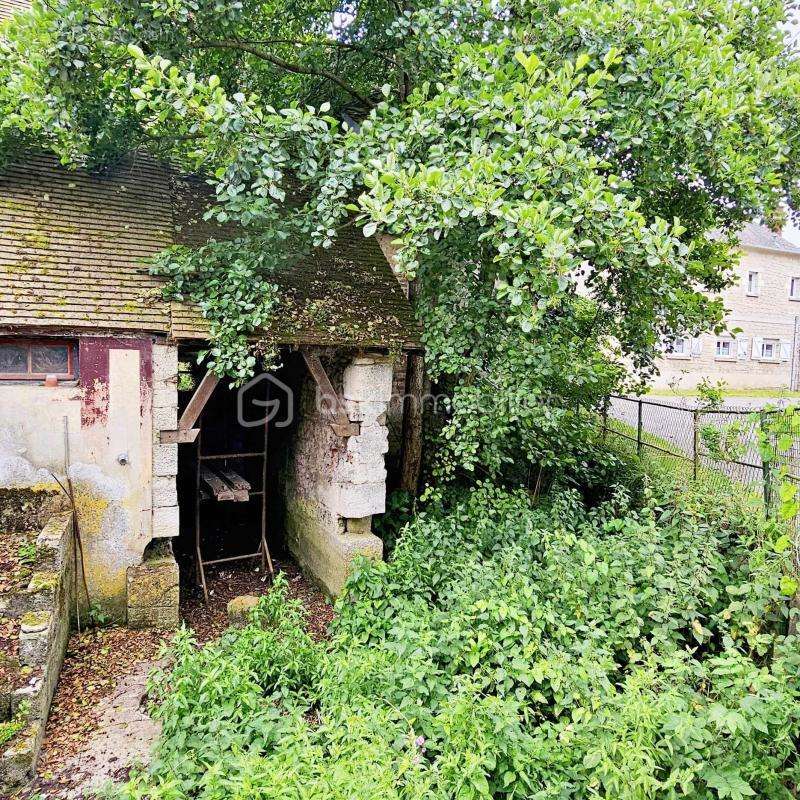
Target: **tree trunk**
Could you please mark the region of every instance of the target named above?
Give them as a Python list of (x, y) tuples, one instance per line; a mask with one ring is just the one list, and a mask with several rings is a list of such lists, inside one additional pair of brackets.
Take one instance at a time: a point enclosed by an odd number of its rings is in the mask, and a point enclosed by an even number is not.
[(424, 357), (418, 353), (408, 353), (407, 360), (405, 390), (403, 410), (400, 488), (414, 496), (417, 494), (420, 476), (422, 452), (422, 400), (424, 377)]
[[(403, 411), (400, 474), (400, 488), (415, 497), (419, 488), (422, 454), (423, 416), (422, 399), (424, 383), (424, 356), (420, 353), (409, 353), (407, 357)], [(418, 291), (417, 279), (410, 281), (408, 295), (410, 302), (414, 307)]]

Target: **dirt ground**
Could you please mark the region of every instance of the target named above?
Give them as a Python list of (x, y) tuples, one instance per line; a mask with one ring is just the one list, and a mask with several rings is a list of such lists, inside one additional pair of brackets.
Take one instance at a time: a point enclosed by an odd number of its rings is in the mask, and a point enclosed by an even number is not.
[[(169, 632), (138, 631), (113, 627), (92, 630), (72, 635), (49, 717), (36, 778), (31, 786), (14, 796), (14, 800), (78, 800), (109, 781), (124, 780), (132, 763), (146, 761), (151, 747), (159, 732), (159, 725), (146, 714), (146, 677), (162, 655), (162, 649), (172, 636)], [(246, 565), (214, 571), (208, 575), (210, 600), (207, 606), (198, 591), (182, 591), (182, 616), (202, 643), (218, 636), (227, 626), (226, 602), (241, 594), (262, 594), (270, 587), (270, 578)], [(287, 574), (291, 596), (301, 599), (308, 612), (308, 627), (314, 638), (325, 638), (334, 610), (319, 590), (305, 578), (294, 563), (287, 561), (275, 565)]]
[[(9, 596), (24, 589), (28, 584), (36, 558), (36, 534), (32, 532), (20, 532), (0, 531), (0, 596)], [(20, 623), (18, 619), (11, 617), (3, 617), (0, 612), (0, 686), (16, 688), (22, 679), (17, 661)]]

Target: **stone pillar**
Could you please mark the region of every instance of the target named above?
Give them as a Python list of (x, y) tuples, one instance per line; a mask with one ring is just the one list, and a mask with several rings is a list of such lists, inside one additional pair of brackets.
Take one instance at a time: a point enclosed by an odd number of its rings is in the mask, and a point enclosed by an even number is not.
[(360, 424), (360, 434), (346, 438), (338, 437), (331, 428), (328, 416), (320, 409), (312, 383), (307, 381), (302, 392), (298, 430), (286, 480), (287, 540), (291, 550), (303, 568), (333, 597), (340, 593), (351, 570), (353, 559), (359, 555), (375, 558), (382, 557), (382, 541), (371, 533), (371, 517), (385, 511), (386, 485), (385, 454), (388, 448), (386, 414), (392, 391), (392, 366), (389, 358), (379, 355), (354, 358), (341, 374), (328, 367), (329, 374), (335, 387), (341, 387), (349, 419)]
[(161, 444), (160, 433), (162, 429), (173, 430), (177, 427), (178, 409), (178, 352), (176, 346), (154, 343), (152, 354), (153, 363), (152, 488), (152, 540), (145, 549), (142, 563), (128, 567), (126, 578), (128, 626), (135, 628), (175, 629), (179, 621), (179, 578), (178, 567), (168, 539), (179, 536), (179, 513), (177, 493), (178, 444)]
[(178, 402), (177, 382), (178, 378), (178, 352), (175, 346), (156, 344), (153, 348), (153, 454), (152, 531), (153, 538), (177, 537), (179, 533), (179, 514), (176, 483), (178, 467), (178, 444), (160, 444), (160, 429), (174, 430), (177, 426)]
[(127, 569), (127, 621), (130, 628), (176, 629), (179, 623), (179, 572), (177, 563), (168, 544), (162, 542), (147, 553), (142, 563)]

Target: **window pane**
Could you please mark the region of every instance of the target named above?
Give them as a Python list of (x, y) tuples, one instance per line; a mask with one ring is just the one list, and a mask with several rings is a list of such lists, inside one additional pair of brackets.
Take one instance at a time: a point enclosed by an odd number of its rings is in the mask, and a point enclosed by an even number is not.
[(23, 346), (8, 344), (0, 344), (0, 374), (27, 373), (28, 369), (27, 360), (27, 348)]
[(67, 345), (33, 345), (31, 354), (32, 370), (33, 373), (55, 374), (67, 374), (69, 365)]

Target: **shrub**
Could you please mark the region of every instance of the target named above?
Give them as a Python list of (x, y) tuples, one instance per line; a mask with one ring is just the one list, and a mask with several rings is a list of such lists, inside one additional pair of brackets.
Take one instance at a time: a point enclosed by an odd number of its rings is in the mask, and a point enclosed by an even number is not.
[(800, 730), (799, 654), (795, 637), (787, 636), (788, 602), (779, 590), (789, 559), (774, 546), (783, 532), (736, 496), (712, 498), (693, 488), (677, 497), (666, 488), (644, 489), (642, 506), (634, 507), (623, 489), (592, 509), (572, 489), (558, 490), (538, 506), (527, 493), (483, 485), (417, 515), (408, 523), (390, 562), (361, 562), (339, 603), (331, 642), (315, 645), (303, 631), (301, 609), (287, 597), (280, 579), (244, 629), (229, 631), (220, 642), (198, 649), (187, 631), (177, 637), (174, 668), (153, 682), (164, 729), (151, 770), (134, 777), (124, 791), (127, 797), (172, 798), (501, 798), (790, 798), (800, 778), (795, 742)]

